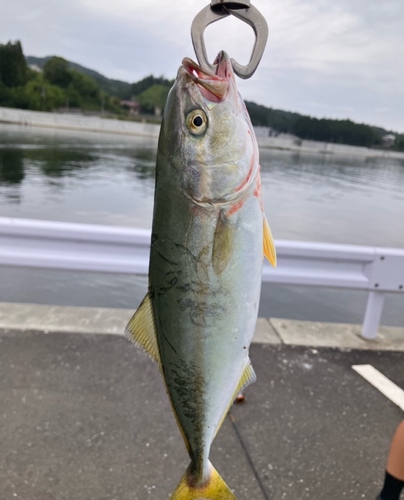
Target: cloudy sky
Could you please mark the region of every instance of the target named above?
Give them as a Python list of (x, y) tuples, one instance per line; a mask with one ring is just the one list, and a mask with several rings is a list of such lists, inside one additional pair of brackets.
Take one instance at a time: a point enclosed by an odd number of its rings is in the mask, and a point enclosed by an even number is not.
[[(272, 107), (304, 113), (319, 117), (348, 118), (404, 132), (404, 0), (253, 0), (253, 4), (264, 14), (269, 26), (269, 38), (267, 48), (258, 71), (250, 80), (240, 82), (239, 86), (244, 98)], [(12, 40), (21, 40), (25, 54), (39, 56), (58, 55), (96, 70), (111, 78), (135, 81), (151, 73), (173, 78), (183, 57), (194, 55), (189, 32), (193, 18), (210, 1), (199, 0), (0, 0), (0, 44)], [(224, 49), (233, 57), (243, 63), (248, 61), (254, 38), (251, 28), (240, 21), (228, 18), (208, 27), (205, 38), (211, 60), (220, 49)]]

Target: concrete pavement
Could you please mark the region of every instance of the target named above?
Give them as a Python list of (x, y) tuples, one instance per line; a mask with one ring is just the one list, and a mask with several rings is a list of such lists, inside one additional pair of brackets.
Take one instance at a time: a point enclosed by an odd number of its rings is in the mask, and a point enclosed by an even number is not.
[[(51, 500), (101, 500), (139, 500), (168, 498), (188, 464), (187, 455), (156, 366), (150, 359), (123, 338), (114, 334), (50, 333), (15, 330), (0, 331), (0, 500)], [(365, 498), (373, 500), (381, 486), (387, 453), (394, 430), (403, 417), (403, 412), (351, 369), (354, 364), (371, 364), (404, 389), (404, 352), (286, 345), (277, 336), (277, 343), (254, 343), (251, 348), (251, 357), (259, 381), (246, 390), (247, 403), (231, 408), (234, 423), (227, 418), (212, 447), (211, 460), (240, 500), (255, 499), (298, 500), (333, 500)], [(266, 341), (267, 323), (263, 321), (261, 334)]]

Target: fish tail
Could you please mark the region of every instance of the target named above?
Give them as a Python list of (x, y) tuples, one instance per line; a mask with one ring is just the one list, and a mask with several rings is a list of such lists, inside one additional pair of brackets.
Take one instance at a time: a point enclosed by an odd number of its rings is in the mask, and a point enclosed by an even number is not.
[(170, 500), (196, 500), (200, 499), (219, 500), (237, 500), (236, 498), (214, 467), (211, 465), (211, 473), (208, 481), (201, 486), (193, 485), (194, 482), (188, 471), (185, 473), (173, 494)]

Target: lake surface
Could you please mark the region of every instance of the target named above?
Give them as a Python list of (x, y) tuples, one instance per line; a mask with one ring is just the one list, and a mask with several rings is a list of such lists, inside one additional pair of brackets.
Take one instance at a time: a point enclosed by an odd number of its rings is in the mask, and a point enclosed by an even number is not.
[[(87, 133), (23, 127), (0, 124), (0, 216), (150, 228), (152, 216), (156, 151), (157, 140), (98, 133)], [(404, 248), (404, 160), (376, 158), (369, 159), (300, 154), (273, 150), (262, 150), (260, 154), (265, 211), (275, 238)], [(66, 272), (0, 267), (1, 290), (0, 301), (8, 301), (112, 307), (136, 307), (147, 290), (147, 278), (132, 276)], [(259, 315), (324, 321), (362, 322), (367, 295), (361, 292), (264, 285)], [(382, 323), (404, 327), (404, 300), (402, 296), (388, 295)]]

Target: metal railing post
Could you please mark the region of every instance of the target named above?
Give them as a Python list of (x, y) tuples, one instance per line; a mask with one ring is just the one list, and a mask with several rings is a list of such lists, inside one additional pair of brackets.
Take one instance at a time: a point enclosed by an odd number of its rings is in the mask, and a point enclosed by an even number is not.
[(385, 294), (381, 292), (370, 291), (369, 293), (366, 310), (362, 327), (362, 337), (368, 340), (371, 340), (376, 338), (381, 318), (384, 302)]

